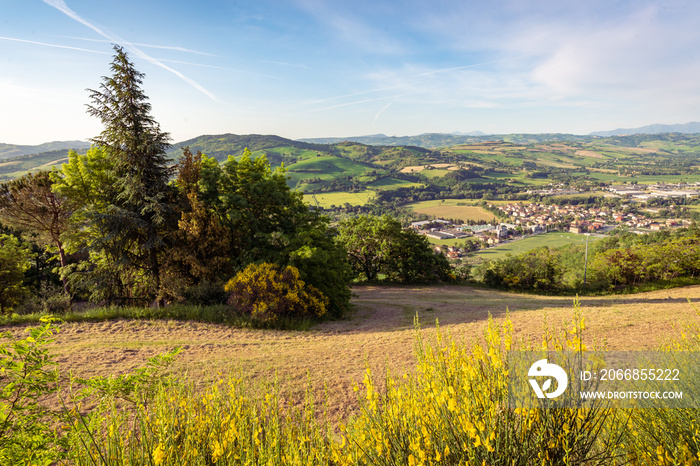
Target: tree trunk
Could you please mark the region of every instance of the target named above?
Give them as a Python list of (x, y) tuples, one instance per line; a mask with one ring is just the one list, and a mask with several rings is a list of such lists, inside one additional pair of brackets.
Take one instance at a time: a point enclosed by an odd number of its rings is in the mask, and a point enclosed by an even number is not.
[(161, 288), (160, 265), (158, 256), (158, 252), (153, 248), (150, 253), (151, 256), (152, 272), (154, 276), (155, 284), (155, 290), (156, 296), (153, 307), (160, 308), (165, 306), (165, 303)]
[[(65, 252), (60, 241), (57, 241), (57, 245), (59, 253), (61, 268), (66, 267), (67, 263)], [(63, 290), (65, 295), (70, 295), (69, 285), (67, 280), (64, 276), (62, 279), (63, 286)]]

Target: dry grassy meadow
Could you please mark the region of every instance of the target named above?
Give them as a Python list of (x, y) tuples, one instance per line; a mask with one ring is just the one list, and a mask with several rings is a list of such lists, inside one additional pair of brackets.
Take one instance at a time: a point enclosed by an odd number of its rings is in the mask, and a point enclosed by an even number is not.
[[(247, 330), (194, 322), (121, 320), (95, 323), (66, 323), (52, 347), (62, 368), (83, 376), (123, 373), (144, 364), (147, 358), (181, 345), (183, 351), (177, 358), (174, 370), (181, 374), (187, 373), (194, 383), (204, 386), (228, 374), (239, 374), (252, 382), (271, 381), (277, 375), (284, 393), (299, 398), (309, 383), (320, 400), (324, 398), (324, 385), (327, 390), (331, 418), (338, 419), (352, 413), (356, 406), (352, 383), (361, 381), (366, 363), (378, 374), (385, 366), (398, 375), (413, 368), (414, 316), (418, 316), (424, 334), (429, 337), (435, 328), (435, 322), (455, 337), (469, 342), (480, 338), (490, 313), (497, 322), (504, 318), (508, 309), (518, 338), (541, 341), (545, 313), (550, 326), (555, 327), (572, 315), (573, 298), (532, 296), (459, 286), (427, 287), (382, 287), (364, 286), (354, 288), (354, 313), (345, 320), (321, 324), (308, 331)], [(700, 319), (689, 301), (700, 301), (700, 286), (631, 295), (581, 298), (581, 307), (587, 322), (588, 345), (594, 339), (607, 344), (608, 349), (631, 350), (652, 349), (678, 333), (683, 323)]]

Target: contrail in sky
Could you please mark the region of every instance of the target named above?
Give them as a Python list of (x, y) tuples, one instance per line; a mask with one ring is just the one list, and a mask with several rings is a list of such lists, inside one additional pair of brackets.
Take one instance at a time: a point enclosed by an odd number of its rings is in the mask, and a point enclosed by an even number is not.
[[(174, 46), (156, 45), (152, 44), (138, 43), (129, 43), (130, 45), (142, 47), (161, 49), (177, 51), (201, 55), (214, 57), (215, 55), (208, 53), (182, 47)], [(67, 36), (67, 38), (85, 41), (94, 42), (106, 42), (108, 43), (112, 41), (101, 39), (96, 39), (81, 37)]]
[(398, 98), (398, 96), (384, 106), (375, 116), (372, 125), (374, 125), (375, 124), (381, 114), (387, 110)]
[(57, 9), (71, 18), (91, 29), (103, 37), (117, 44), (126, 44), (125, 47), (139, 57), (176, 75), (178, 77), (213, 100), (218, 101), (215, 95), (210, 92), (198, 83), (179, 72), (171, 68), (160, 61), (148, 55), (120, 37), (111, 33), (104, 31), (96, 26), (85, 20), (67, 6), (63, 0), (42, 0), (47, 4)]
[(27, 40), (23, 39), (0, 36), (0, 40), (14, 41), (17, 42), (26, 43), (51, 47), (61, 48), (80, 51), (100, 54), (111, 55), (107, 52), (99, 51), (87, 49), (76, 47), (53, 44), (35, 41)]

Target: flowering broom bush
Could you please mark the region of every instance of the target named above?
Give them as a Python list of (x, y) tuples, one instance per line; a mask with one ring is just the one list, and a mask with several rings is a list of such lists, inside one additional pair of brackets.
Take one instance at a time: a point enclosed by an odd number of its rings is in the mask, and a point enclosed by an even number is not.
[(293, 318), (309, 316), (322, 316), (326, 313), (329, 303), (328, 299), (317, 289), (301, 280), (299, 270), (293, 266), (281, 267), (271, 263), (251, 264), (229, 281), (225, 286), (225, 290), (229, 295), (228, 303), (238, 310), (251, 316), (255, 321), (264, 322), (273, 321), (281, 317), (289, 317)]
[[(369, 369), (364, 380), (364, 394), (361, 400), (362, 414), (346, 427), (344, 441), (350, 445), (345, 458), (348, 464), (397, 465), (581, 465), (609, 465), (622, 455), (617, 444), (624, 421), (611, 409), (606, 409), (601, 402), (581, 408), (533, 409), (508, 409), (508, 370), (504, 352), (513, 349), (511, 321), (507, 319), (500, 328), (490, 319), (484, 335), (484, 343), (469, 348), (438, 331), (435, 345), (426, 345), (419, 338), (417, 346), (418, 367), (414, 374), (405, 375), (402, 384), (387, 375), (385, 392), (381, 394), (376, 390)], [(582, 333), (585, 324), (579, 313), (572, 329), (559, 335), (548, 332), (543, 342), (544, 347), (559, 350), (583, 350)]]

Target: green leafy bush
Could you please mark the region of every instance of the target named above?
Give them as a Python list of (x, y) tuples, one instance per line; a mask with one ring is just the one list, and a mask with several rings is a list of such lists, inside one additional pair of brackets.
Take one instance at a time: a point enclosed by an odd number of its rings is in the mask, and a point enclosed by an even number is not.
[(49, 465), (62, 456), (63, 439), (51, 427), (58, 419), (58, 413), (52, 412), (40, 403), (41, 397), (57, 392), (58, 372), (53, 357), (46, 347), (58, 329), (50, 320), (45, 320), (41, 326), (26, 329), (28, 336), (24, 338), (18, 338), (9, 332), (0, 333), (0, 423), (0, 464), (9, 465), (29, 464), (34, 465)]
[(0, 234), (0, 314), (4, 314), (10, 312), (22, 299), (25, 295), (27, 291), (23, 285), (25, 273), (30, 267), (29, 258), (29, 250), (21, 245), (18, 239), (10, 235)]
[(28, 297), (21, 305), (16, 308), (16, 312), (23, 315), (32, 314), (48, 314), (52, 315), (61, 314), (65, 314), (71, 310), (73, 304), (70, 295), (65, 294), (62, 288), (61, 289), (44, 284), (39, 292)]
[(556, 255), (548, 247), (544, 246), (515, 256), (508, 255), (502, 259), (492, 261), (487, 264), (483, 277), (484, 283), (492, 287), (522, 290), (555, 291), (562, 287), (563, 270)]

